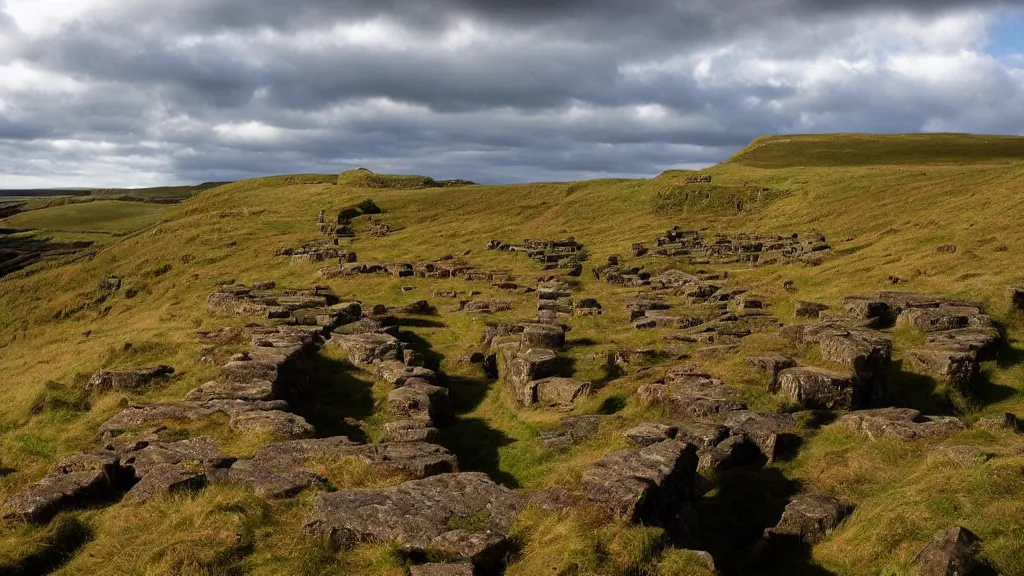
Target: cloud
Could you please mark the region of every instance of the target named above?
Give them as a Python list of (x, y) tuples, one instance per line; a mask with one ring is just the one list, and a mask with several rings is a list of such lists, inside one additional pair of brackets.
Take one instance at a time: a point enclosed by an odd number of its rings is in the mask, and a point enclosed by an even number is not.
[(995, 16), (1020, 7), (1020, 2), (761, 0), (654, 0), (638, 3), (621, 0), (487, 1), (311, 0), (289, 3), (266, 0), (180, 0), (171, 10), (164, 1), (0, 0), (0, 53), (0, 173), (3, 181), (69, 185), (189, 182), (284, 172), (332, 172), (357, 166), (494, 182), (618, 175), (650, 175), (668, 167), (702, 165), (719, 161), (759, 134), (788, 132), (961, 130), (1023, 133), (1024, 75), (1011, 58), (994, 58), (984, 51)]

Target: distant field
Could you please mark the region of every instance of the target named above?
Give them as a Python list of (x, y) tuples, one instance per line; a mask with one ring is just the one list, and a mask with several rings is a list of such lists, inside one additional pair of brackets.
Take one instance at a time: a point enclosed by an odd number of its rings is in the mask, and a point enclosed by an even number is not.
[(1010, 136), (989, 136), (958, 134), (917, 134), (895, 135), (851, 134), (771, 136), (757, 139), (726, 162), (761, 168), (809, 167), (877, 165), (901, 165), (925, 163), (975, 164), (1024, 160), (1024, 137)]
[(21, 213), (4, 220), (0, 220), (0, 226), (8, 228), (74, 232), (122, 233), (134, 231), (156, 222), (166, 208), (162, 205), (149, 203), (114, 201), (97, 201), (84, 203), (74, 203)]

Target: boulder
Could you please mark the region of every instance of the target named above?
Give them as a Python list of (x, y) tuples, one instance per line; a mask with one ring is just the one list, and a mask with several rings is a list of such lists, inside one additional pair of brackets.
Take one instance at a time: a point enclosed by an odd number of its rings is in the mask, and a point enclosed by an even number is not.
[(785, 369), (796, 367), (796, 361), (789, 357), (778, 355), (773, 356), (757, 357), (748, 357), (747, 360), (750, 365), (759, 370), (769, 375), (769, 391), (776, 392), (778, 379), (778, 374)]
[(593, 415), (562, 417), (559, 427), (554, 430), (544, 432), (540, 434), (541, 443), (545, 448), (554, 450), (568, 448), (579, 444), (595, 435), (598, 431), (602, 416)]
[(810, 318), (818, 318), (821, 313), (829, 309), (829, 306), (818, 303), (803, 301), (796, 301), (794, 305), (794, 312), (797, 317)]
[(926, 333), (970, 328), (975, 329), (989, 329), (993, 327), (993, 323), (990, 317), (979, 312), (978, 308), (971, 306), (958, 306), (944, 305), (936, 308), (910, 308), (903, 311), (897, 319), (897, 323), (908, 325)]
[(528, 349), (524, 351), (519, 349), (518, 345), (506, 345), (500, 346), (501, 358), (500, 371), (505, 387), (521, 405), (529, 406), (536, 402), (536, 388), (530, 382), (554, 375), (557, 364), (557, 356), (553, 351), (546, 349)]
[(660, 526), (678, 534), (693, 536), (696, 530), (696, 515), (693, 507), (694, 493), (694, 480), (697, 467), (696, 446), (676, 440), (666, 440), (646, 447), (612, 452), (584, 471), (581, 491), (590, 502), (624, 519), (645, 525)]
[(705, 418), (720, 416), (734, 410), (743, 410), (747, 408), (746, 404), (735, 400), (734, 396), (722, 382), (698, 371), (687, 365), (681, 365), (669, 369), (662, 381), (640, 387), (637, 392), (641, 404), (645, 405), (660, 404), (666, 406), (673, 414), (690, 417)]
[(229, 421), (229, 428), (236, 433), (254, 432), (270, 432), (276, 440), (285, 440), (311, 437), (314, 432), (313, 426), (300, 416), (292, 413), (279, 410), (255, 410), (232, 415)]
[(993, 431), (1004, 430), (1008, 430), (1019, 434), (1024, 432), (1024, 420), (1022, 420), (1012, 413), (1003, 413), (997, 415), (985, 416), (979, 419), (974, 425), (976, 428)]
[(1002, 336), (997, 328), (975, 329), (968, 328), (964, 329), (934, 332), (927, 334), (926, 340), (928, 347), (942, 348), (951, 350), (970, 351), (976, 353), (978, 361), (985, 361), (997, 359)]
[(42, 480), (30, 485), (21, 492), (10, 498), (4, 504), (4, 519), (21, 519), (36, 523), (46, 523), (59, 512), (76, 507), (109, 500), (114, 496), (115, 485), (107, 462), (97, 459), (89, 466), (80, 461), (81, 468), (74, 471), (66, 472), (57, 471), (46, 476)]
[(844, 298), (844, 310), (847, 315), (857, 320), (867, 321), (877, 326), (889, 323), (893, 316), (893, 311), (888, 303), (875, 298), (854, 296)]
[(909, 440), (920, 438), (941, 438), (968, 429), (961, 421), (953, 417), (944, 417), (940, 416), (926, 417), (916, 410), (904, 408), (883, 408), (879, 409), (855, 411), (844, 415), (837, 420), (836, 425), (863, 432), (871, 439), (890, 438)]
[(778, 390), (789, 398), (796, 404), (806, 409), (845, 410), (851, 409), (853, 405), (853, 383), (849, 377), (823, 369), (808, 367), (786, 369), (779, 374)]
[(374, 365), (374, 373), (377, 378), (397, 388), (402, 386), (411, 379), (417, 379), (425, 381), (431, 384), (437, 384), (437, 374), (432, 370), (417, 366), (409, 366), (404, 363), (397, 360), (386, 360), (378, 362)]
[(912, 349), (909, 354), (920, 367), (948, 381), (950, 385), (962, 392), (966, 392), (972, 387), (972, 383), (979, 371), (976, 351), (935, 348)]
[(379, 333), (369, 333), (348, 335), (335, 332), (328, 344), (342, 348), (347, 352), (351, 363), (361, 367), (367, 367), (377, 361), (398, 360), (399, 356), (400, 343), (398, 339), (391, 335)]
[(631, 429), (623, 432), (623, 436), (638, 446), (644, 447), (656, 444), (662, 441), (672, 439), (676, 437), (679, 431), (678, 427), (663, 424), (644, 422)]
[(579, 400), (590, 394), (592, 387), (591, 382), (572, 378), (551, 377), (537, 380), (528, 384), (534, 387), (534, 402), (540, 406), (570, 408)]
[(799, 442), (799, 437), (793, 432), (798, 426), (796, 419), (792, 415), (749, 411), (733, 411), (726, 416), (725, 425), (734, 433), (741, 433), (757, 446), (767, 463), (772, 463), (779, 454)]
[(730, 432), (729, 428), (721, 424), (698, 419), (686, 419), (676, 423), (678, 428), (675, 439), (693, 444), (701, 451), (715, 446), (729, 437)]
[(454, 557), (475, 560), (479, 565), (500, 560), (508, 543), (512, 527), (521, 506), (520, 497), (511, 490), (496, 484), (483, 473), (452, 473), (408, 482), (392, 488), (378, 489), (346, 490), (316, 496), (311, 514), (304, 527), (306, 533), (335, 547), (347, 546), (361, 542), (393, 542), (409, 552), (437, 551)]
[(730, 436), (716, 445), (699, 452), (698, 471), (704, 474), (712, 474), (726, 470), (741, 467), (762, 465), (764, 461), (758, 446), (742, 433), (737, 433)]
[(413, 379), (406, 382), (404, 386), (395, 389), (389, 393), (387, 402), (388, 412), (391, 416), (397, 418), (426, 419), (436, 423), (443, 423), (449, 421), (453, 416), (448, 389), (432, 385), (425, 381)]
[(928, 544), (916, 555), (914, 562), (918, 576), (969, 576), (980, 566), (976, 557), (980, 551), (980, 539), (971, 531), (959, 526), (954, 526), (934, 533)]
[(867, 329), (850, 328), (842, 329), (825, 330), (817, 338), (823, 359), (843, 365), (850, 369), (853, 375), (854, 385), (853, 405), (864, 406), (881, 402), (884, 397), (884, 382), (886, 369), (891, 359), (892, 344), (890, 339), (882, 333)]
[(436, 443), (439, 437), (439, 431), (431, 420), (424, 418), (411, 418), (385, 422), (381, 442), (419, 442)]
[(115, 391), (137, 391), (151, 384), (158, 379), (173, 375), (175, 371), (173, 367), (161, 365), (153, 368), (136, 370), (120, 371), (99, 370), (92, 375), (85, 385), (85, 390), (98, 392)]
[(825, 539), (853, 510), (853, 506), (831, 496), (819, 494), (803, 494), (794, 497), (786, 507), (778, 524), (773, 528), (766, 529), (764, 536), (773, 545), (814, 545)]
[(542, 349), (559, 350), (564, 348), (566, 340), (565, 329), (561, 326), (549, 324), (531, 324), (524, 324), (521, 336), (521, 344), (523, 349)]

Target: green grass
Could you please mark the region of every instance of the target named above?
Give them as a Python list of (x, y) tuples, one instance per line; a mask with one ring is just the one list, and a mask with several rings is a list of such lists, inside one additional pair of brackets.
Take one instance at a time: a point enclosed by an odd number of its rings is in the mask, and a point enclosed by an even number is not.
[[(793, 300), (815, 300), (838, 307), (846, 295), (890, 288), (890, 274), (909, 280), (901, 289), (981, 299), (1008, 329), (1011, 343), (1002, 361), (982, 367), (986, 384), (974, 399), (953, 399), (929, 377), (896, 370), (897, 396), (913, 405), (954, 411), (967, 420), (1002, 411), (1024, 412), (1021, 318), (1010, 313), (1003, 294), (1008, 285), (1023, 281), (1024, 230), (1018, 223), (1023, 139), (950, 135), (904, 136), (827, 135), (761, 138), (731, 160), (702, 172), (713, 175), (713, 185), (686, 184), (687, 172), (670, 171), (656, 178), (499, 186), (420, 187), (418, 177), (368, 182), (365, 174), (283, 176), (225, 184), (175, 206), (107, 201), (61, 206), (18, 215), (0, 226), (125, 234), (87, 258), (37, 266), (0, 280), (0, 362), (6, 378), (0, 394), (0, 466), (14, 471), (0, 478), (0, 500), (42, 476), (56, 459), (97, 446), (96, 427), (129, 401), (176, 399), (208, 379), (238, 344), (207, 349), (195, 332), (244, 324), (244, 319), (206, 313), (205, 297), (223, 281), (273, 280), (284, 286), (327, 284), (343, 298), (391, 305), (427, 298), (441, 310), (433, 323), (403, 327), (403, 337), (442, 364), (459, 418), (442, 433), (465, 470), (484, 470), (500, 481), (527, 490), (578, 483), (584, 469), (607, 452), (625, 445), (619, 432), (656, 414), (632, 401), (636, 388), (658, 376), (630, 366), (621, 374), (604, 369), (603, 352), (616, 348), (667, 348), (666, 330), (632, 331), (623, 303), (636, 291), (595, 281), (589, 270), (614, 253), (655, 271), (676, 265), (668, 260), (628, 258), (633, 242), (652, 240), (670, 226), (718, 231), (824, 232), (836, 253), (822, 265), (731, 269), (729, 282), (756, 289), (784, 322), (793, 322)], [(794, 488), (821, 490), (852, 500), (858, 512), (790, 573), (909, 574), (911, 558), (935, 529), (958, 522), (982, 535), (984, 556), (1003, 574), (1024, 574), (1021, 440), (1011, 434), (969, 434), (946, 441), (989, 445), (1001, 457), (965, 470), (935, 456), (929, 443), (873, 442), (830, 429), (809, 439), (795, 458), (759, 472), (707, 481), (699, 506), (708, 516), (706, 541), (725, 563), (748, 554), (742, 533), (768, 517)], [(371, 237), (365, 218), (356, 218), (358, 259), (416, 261), (463, 254), (480, 269), (507, 269), (527, 285), (545, 272), (527, 258), (484, 249), (488, 240), (575, 236), (591, 255), (576, 293), (599, 299), (605, 314), (569, 320), (575, 375), (595, 381), (596, 392), (576, 412), (615, 412), (595, 438), (562, 453), (544, 450), (538, 435), (556, 426), (562, 412), (517, 408), (478, 368), (457, 359), (477, 349), (485, 321), (535, 315), (536, 297), (498, 292), (487, 283), (370, 277), (324, 280), (316, 266), (273, 257), (275, 251), (316, 239), (315, 220), (320, 209), (331, 213), (369, 198), (380, 206), (392, 235)], [(279, 505), (239, 491), (217, 488), (134, 507), (125, 504), (71, 515), (91, 536), (63, 573), (402, 573), (404, 560), (389, 545), (370, 545), (337, 554), (319, 549), (298, 533), (307, 499)], [(683, 575), (707, 573), (692, 554), (666, 545), (658, 530), (611, 525), (583, 514), (557, 515), (530, 513), (517, 529), (523, 544), (507, 573)], [(315, 362), (316, 393), (303, 408), (322, 429), (343, 434), (342, 417), (359, 418), (371, 439), (379, 436), (387, 390), (328, 349)], [(745, 338), (738, 356), (705, 360), (703, 365), (757, 409), (778, 409), (780, 400), (766, 393), (766, 380), (746, 365), (743, 356), (795, 351), (773, 335)], [(99, 367), (139, 367), (155, 363), (172, 364), (178, 373), (166, 386), (135, 395), (112, 393), (82, 398), (75, 383)], [(12, 566), (63, 537), (55, 526), (35, 529), (6, 527), (0, 533), (0, 562)], [(515, 301), (515, 310), (488, 318), (450, 312), (454, 302), (431, 297), (434, 289), (467, 290)], [(340, 486), (369, 486), (378, 481), (359, 467), (319, 462)], [(267, 438), (234, 438), (219, 425), (205, 431), (223, 438), (231, 455), (252, 454)], [(113, 274), (139, 295), (102, 295), (98, 283)], [(898, 332), (894, 336), (898, 361), (920, 337)], [(937, 245), (957, 243), (957, 253), (938, 253)], [(808, 363), (816, 360), (814, 351), (796, 351)]]
[(29, 229), (50, 232), (61, 232), (123, 234), (133, 232), (157, 222), (165, 210), (165, 206), (147, 203), (112, 201), (96, 201), (94, 202), (78, 202), (36, 210), (15, 215), (0, 222), (3, 226), (19, 229)]

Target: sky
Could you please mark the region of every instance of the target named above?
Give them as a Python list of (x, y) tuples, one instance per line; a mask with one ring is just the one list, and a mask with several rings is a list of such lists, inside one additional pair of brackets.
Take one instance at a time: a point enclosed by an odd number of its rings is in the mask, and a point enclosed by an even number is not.
[(0, 188), (97, 186), (126, 187), (204, 182), (283, 173), (333, 173), (362, 166), (382, 173), (413, 173), (490, 183), (654, 175), (668, 168), (697, 168), (721, 161), (759, 135), (834, 132), (960, 132), (1024, 134), (1024, 0), (415, 0), (0, 0)]

